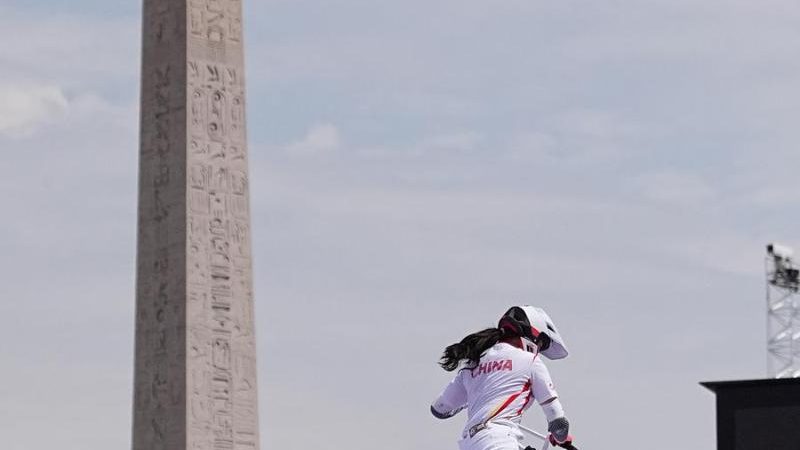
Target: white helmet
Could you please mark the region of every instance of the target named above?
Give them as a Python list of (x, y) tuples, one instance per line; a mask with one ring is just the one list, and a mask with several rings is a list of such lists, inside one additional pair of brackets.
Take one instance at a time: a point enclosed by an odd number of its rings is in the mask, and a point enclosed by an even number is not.
[(536, 343), (540, 352), (549, 359), (554, 360), (567, 357), (569, 352), (562, 338), (549, 315), (541, 308), (526, 305), (512, 307), (500, 318), (498, 328), (509, 330), (513, 333)]

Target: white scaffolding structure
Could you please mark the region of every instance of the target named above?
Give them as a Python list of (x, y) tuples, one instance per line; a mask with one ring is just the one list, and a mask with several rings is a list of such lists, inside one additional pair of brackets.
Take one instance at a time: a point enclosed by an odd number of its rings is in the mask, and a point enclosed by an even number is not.
[(779, 378), (795, 378), (800, 377), (800, 296), (798, 292), (800, 288), (799, 271), (792, 258), (793, 252), (790, 248), (776, 244), (768, 244), (767, 249), (766, 266), (767, 334), (767, 343), (768, 373), (770, 377)]

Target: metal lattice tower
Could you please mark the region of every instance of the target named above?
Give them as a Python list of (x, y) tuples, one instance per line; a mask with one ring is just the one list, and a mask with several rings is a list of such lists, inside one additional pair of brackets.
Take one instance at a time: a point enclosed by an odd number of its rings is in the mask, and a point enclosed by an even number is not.
[(776, 244), (768, 244), (767, 249), (767, 255), (765, 263), (766, 271), (767, 328), (768, 338), (767, 344), (768, 372), (770, 377), (779, 378), (795, 378), (800, 377), (800, 292), (800, 282), (798, 278), (799, 271), (792, 259), (792, 249)]

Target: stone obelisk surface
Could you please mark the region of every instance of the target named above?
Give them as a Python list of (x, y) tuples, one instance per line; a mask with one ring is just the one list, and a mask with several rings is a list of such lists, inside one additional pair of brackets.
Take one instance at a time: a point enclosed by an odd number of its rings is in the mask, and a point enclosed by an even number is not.
[(136, 313), (133, 450), (258, 450), (259, 444), (250, 238), (248, 164), (246, 140), (241, 0), (144, 0)]

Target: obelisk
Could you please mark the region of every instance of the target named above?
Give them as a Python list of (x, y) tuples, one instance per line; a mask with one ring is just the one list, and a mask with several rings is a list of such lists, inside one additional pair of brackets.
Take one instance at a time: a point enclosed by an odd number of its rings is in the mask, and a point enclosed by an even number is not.
[(241, 0), (144, 0), (138, 229), (133, 450), (255, 450), (259, 449), (249, 207), (248, 159), (246, 140)]

